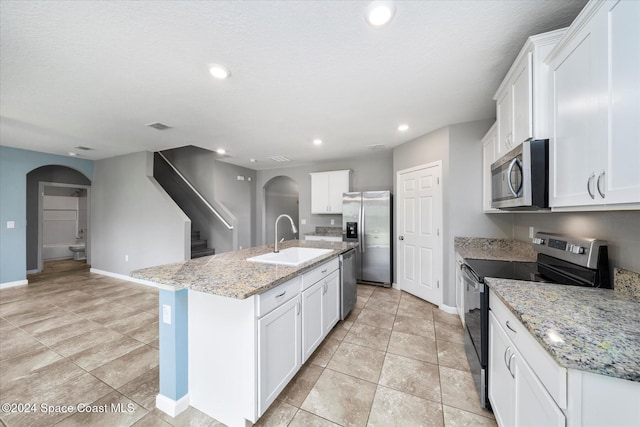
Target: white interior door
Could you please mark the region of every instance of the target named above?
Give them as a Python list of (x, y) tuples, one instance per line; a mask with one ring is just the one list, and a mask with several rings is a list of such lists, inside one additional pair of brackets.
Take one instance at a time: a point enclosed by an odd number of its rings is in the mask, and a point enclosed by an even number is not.
[(437, 305), (442, 304), (442, 240), (441, 236), (442, 224), (441, 162), (437, 162), (398, 172), (396, 193), (398, 198), (397, 248), (398, 266), (398, 284), (401, 289)]

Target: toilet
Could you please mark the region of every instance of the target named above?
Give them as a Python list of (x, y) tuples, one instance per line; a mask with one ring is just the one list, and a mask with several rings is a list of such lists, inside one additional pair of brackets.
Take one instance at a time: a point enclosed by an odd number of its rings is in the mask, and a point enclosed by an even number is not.
[(79, 244), (77, 245), (69, 246), (69, 250), (73, 252), (73, 259), (76, 260), (80, 260), (85, 258), (85, 245), (83, 244)]

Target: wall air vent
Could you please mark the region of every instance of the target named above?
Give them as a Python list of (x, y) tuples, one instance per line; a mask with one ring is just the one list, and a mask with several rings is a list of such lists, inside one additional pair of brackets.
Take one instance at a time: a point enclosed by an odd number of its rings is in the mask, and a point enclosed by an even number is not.
[(171, 129), (171, 126), (158, 122), (154, 122), (144, 125), (153, 128), (157, 130), (164, 130)]
[(272, 156), (274, 157), (269, 157), (269, 159), (275, 162), (288, 162), (293, 161), (285, 156)]
[(73, 148), (84, 151), (89, 151), (93, 150), (92, 148), (84, 146), (77, 146)]
[(385, 147), (385, 145), (381, 144), (373, 144), (375, 145), (370, 145), (366, 146), (367, 149), (372, 150), (383, 150)]

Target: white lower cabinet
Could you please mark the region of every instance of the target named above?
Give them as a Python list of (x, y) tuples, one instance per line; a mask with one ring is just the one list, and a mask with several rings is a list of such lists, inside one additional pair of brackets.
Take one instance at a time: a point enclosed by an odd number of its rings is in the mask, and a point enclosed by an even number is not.
[(297, 296), (258, 320), (258, 402), (258, 410), (260, 414), (264, 413), (268, 407), (298, 371), (302, 363), (301, 358), (301, 307), (300, 296)]
[(302, 342), (303, 356), (303, 363), (307, 360), (339, 320), (340, 279), (337, 269), (302, 292), (302, 320), (303, 338)]
[(512, 357), (514, 353), (506, 333), (501, 328), (493, 313), (489, 313), (489, 359), (488, 363), (489, 371), (489, 379), (488, 390), (489, 398), (496, 420), (500, 426), (514, 426), (514, 401), (515, 379), (513, 372), (515, 372), (515, 368)]
[(323, 338), (329, 333), (339, 320), (340, 314), (340, 280), (339, 271), (335, 271), (330, 274), (324, 279), (323, 308)]

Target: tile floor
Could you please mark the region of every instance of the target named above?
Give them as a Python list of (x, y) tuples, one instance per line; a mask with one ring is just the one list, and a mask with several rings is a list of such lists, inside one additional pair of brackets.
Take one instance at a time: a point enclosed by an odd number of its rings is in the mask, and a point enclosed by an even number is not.
[[(155, 409), (155, 397), (158, 392), (158, 291), (152, 288), (90, 273), (85, 269), (64, 269), (30, 280), (30, 285), (0, 291), (0, 403), (30, 403), (31, 412), (0, 412), (0, 426), (170, 426), (216, 426), (221, 424), (192, 407), (174, 419)], [(345, 321), (340, 322), (257, 424), (266, 426), (495, 426), (493, 415), (481, 409), (465, 357), (462, 328), (458, 318), (406, 293), (388, 289), (359, 285), (357, 307)], [(77, 412), (79, 402), (97, 411), (106, 405), (121, 404), (120, 412)], [(63, 405), (72, 405), (71, 413), (62, 412)], [(58, 407), (47, 413), (43, 404)]]

